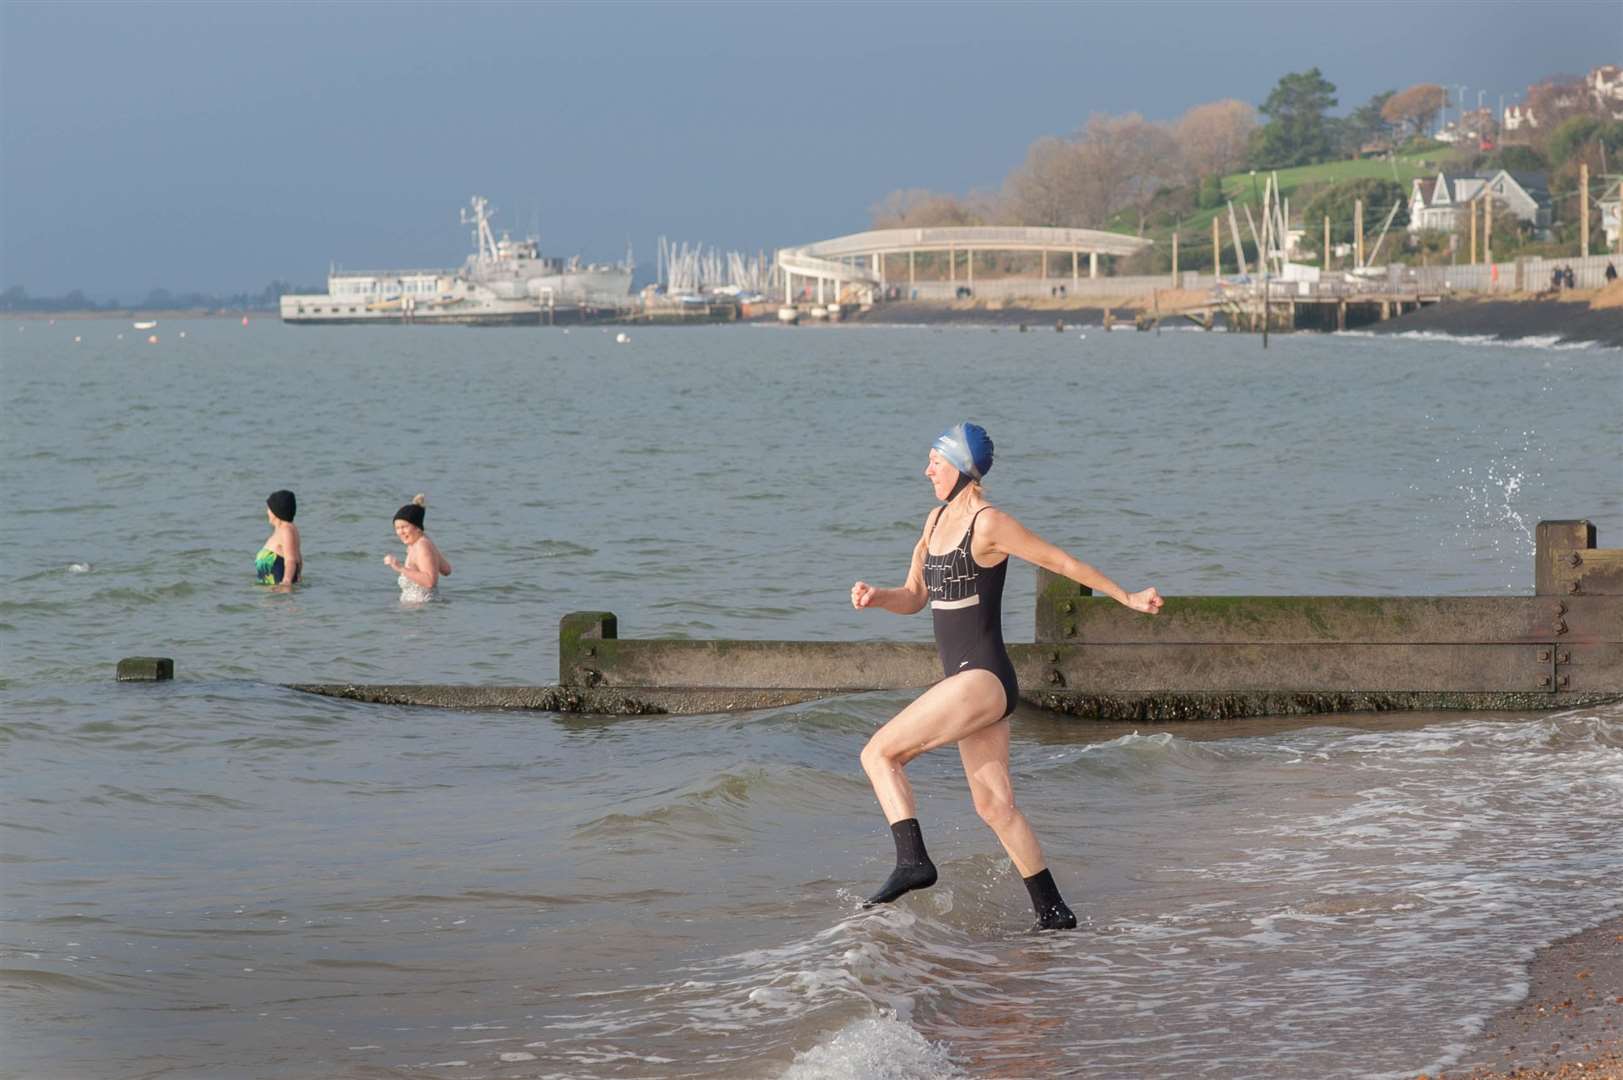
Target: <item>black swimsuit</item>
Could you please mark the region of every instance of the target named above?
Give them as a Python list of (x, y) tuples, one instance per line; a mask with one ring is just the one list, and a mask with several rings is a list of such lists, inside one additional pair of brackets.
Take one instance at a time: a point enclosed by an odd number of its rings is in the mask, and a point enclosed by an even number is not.
[(984, 507), (971, 520), (958, 547), (939, 555), (928, 552), (928, 541), (945, 510), (938, 513), (927, 537), (923, 569), (926, 589), (931, 602), (935, 635), (944, 673), (948, 677), (967, 670), (984, 669), (994, 674), (1003, 685), (1006, 697), (1005, 718), (1014, 711), (1019, 699), (1017, 677), (1004, 645), (1001, 627), (1001, 601), (1008, 563), (1007, 557), (995, 566), (983, 566), (974, 559), (971, 548), (975, 519)]

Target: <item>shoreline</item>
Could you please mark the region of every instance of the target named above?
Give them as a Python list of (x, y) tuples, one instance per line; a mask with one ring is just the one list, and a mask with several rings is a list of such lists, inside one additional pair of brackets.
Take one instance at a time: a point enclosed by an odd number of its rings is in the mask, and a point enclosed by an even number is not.
[(1459, 1063), (1440, 1071), (1435, 1078), (1419, 1073), (1419, 1080), (1573, 1080), (1623, 1077), (1623, 916), (1617, 916), (1538, 950), (1528, 966), (1528, 990), (1522, 1001), (1495, 1014), (1463, 1054)]
[(1484, 336), (1509, 342), (1530, 338), (1552, 338), (1563, 345), (1588, 343), (1623, 349), (1623, 281), (1604, 288), (1567, 294), (1525, 294), (1509, 297), (1452, 299), (1363, 329), (1370, 334), (1383, 335), (1423, 332), (1461, 337)]

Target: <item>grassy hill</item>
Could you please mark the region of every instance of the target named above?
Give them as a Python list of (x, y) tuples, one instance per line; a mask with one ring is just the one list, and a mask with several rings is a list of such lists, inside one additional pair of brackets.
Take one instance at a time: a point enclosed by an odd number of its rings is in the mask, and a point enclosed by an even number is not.
[[(1344, 160), (1277, 170), (1281, 193), (1299, 210), (1317, 192), (1341, 182), (1367, 178), (1394, 180), (1406, 189), (1414, 178), (1432, 176), (1442, 169), (1455, 167), (1455, 150), (1433, 145), (1398, 153), (1391, 158)], [(1223, 244), (1229, 244), (1226, 205), (1215, 208), (1195, 209), (1179, 216), (1164, 212), (1154, 215), (1144, 236), (1155, 241), (1157, 253), (1169, 258), (1171, 233), (1179, 232), (1185, 267), (1198, 267), (1208, 262), (1212, 218), (1223, 216)], [(1254, 176), (1249, 170), (1226, 175), (1220, 183), (1225, 199), (1232, 200), (1238, 210), (1243, 205), (1259, 206), (1269, 170), (1258, 170)], [(1112, 231), (1136, 235), (1137, 218), (1130, 210), (1114, 218), (1107, 227)], [(1242, 214), (1241, 229), (1247, 231)]]

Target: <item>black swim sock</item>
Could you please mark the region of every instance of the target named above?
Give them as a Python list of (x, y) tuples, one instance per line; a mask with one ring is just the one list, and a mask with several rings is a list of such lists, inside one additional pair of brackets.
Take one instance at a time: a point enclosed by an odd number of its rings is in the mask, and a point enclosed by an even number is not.
[(891, 827), (896, 848), (896, 867), (878, 891), (865, 902), (864, 907), (891, 902), (907, 892), (932, 886), (937, 880), (936, 868), (927, 855), (917, 818), (910, 818), (894, 823)]
[(1023, 878), (1038, 919), (1033, 929), (1041, 930), (1074, 929), (1077, 925), (1076, 917), (1060, 896), (1049, 870), (1045, 868), (1037, 874)]

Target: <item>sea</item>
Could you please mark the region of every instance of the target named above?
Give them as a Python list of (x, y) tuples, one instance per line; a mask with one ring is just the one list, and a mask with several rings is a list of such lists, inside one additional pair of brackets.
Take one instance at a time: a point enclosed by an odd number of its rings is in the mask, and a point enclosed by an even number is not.
[[(620, 717), (438, 710), (323, 699), (286, 688), (296, 682), (548, 683), (556, 680), (558, 620), (576, 609), (616, 612), (621, 636), (929, 640), (929, 620), (850, 608), (851, 582), (900, 583), (932, 498), (923, 473), (930, 440), (961, 418), (986, 425), (997, 447), (986, 495), (1031, 528), (1130, 587), (1190, 594), (1529, 595), (1537, 521), (1588, 517), (1604, 546), (1623, 546), (1623, 351), (1593, 347), (1352, 336), (1105, 332), (1101, 327), (874, 326), (647, 328), (293, 328), (261, 318), (181, 321), (5, 321), (0, 337), (0, 1075), (22, 1078), (473, 1078), (1408, 1077), (1455, 1062), (1490, 1014), (1520, 999), (1537, 949), (1623, 912), (1623, 704), (1549, 712), (1352, 714), (1222, 723), (1101, 724), (1020, 708), (1010, 755), (1017, 796), (1081, 925), (1074, 933), (1035, 933), (1021, 880), (973, 810), (957, 755), (938, 750), (908, 767), (941, 884), (877, 911), (859, 905), (891, 868), (891, 839), (857, 762), (862, 743), (911, 697), (884, 691), (730, 716)], [(428, 530), (454, 568), (430, 604), (403, 604), (390, 569), (395, 508), (425, 493)], [(296, 491), (306, 579), (288, 594), (253, 584), (267, 493)], [(1033, 573), (1009, 575), (1006, 637), (1031, 640)], [(116, 661), (134, 655), (173, 657), (174, 682), (116, 684)]]

